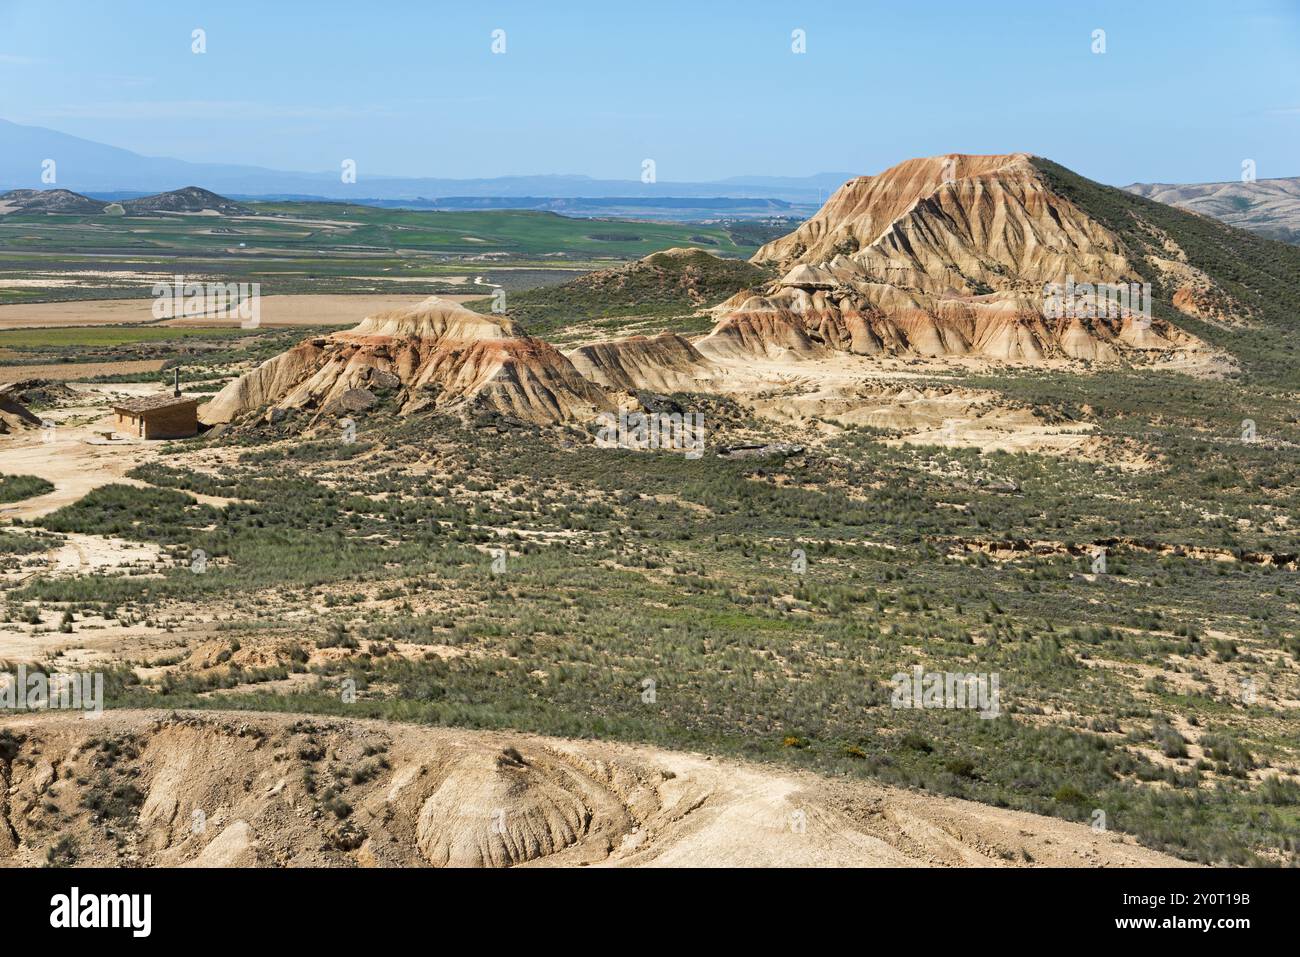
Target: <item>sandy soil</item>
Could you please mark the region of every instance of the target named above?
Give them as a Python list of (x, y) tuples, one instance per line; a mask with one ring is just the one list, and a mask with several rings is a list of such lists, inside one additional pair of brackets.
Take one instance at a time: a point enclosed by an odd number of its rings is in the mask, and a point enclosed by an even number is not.
[(126, 472), (152, 455), (150, 442), (132, 441), (108, 444), (91, 444), (91, 440), (100, 440), (100, 433), (114, 429), (113, 417), (106, 407), (109, 397), (114, 391), (129, 395), (132, 390), (117, 385), (86, 388), (87, 403), (41, 413), (42, 417), (56, 423), (52, 430), (36, 429), (0, 436), (0, 469), (9, 474), (36, 475), (54, 484), (55, 491), (18, 502), (0, 505), (0, 520), (34, 518), (76, 501), (95, 488), (123, 479)]
[[(428, 297), (423, 295), (393, 294), (365, 294), (361, 295), (263, 295), (261, 303), (261, 323), (270, 326), (325, 325), (353, 325), (366, 315), (418, 302)], [(152, 314), (153, 298), (6, 305), (0, 307), (0, 329), (37, 328), (115, 324), (137, 324), (157, 321)], [(240, 321), (196, 317), (165, 321), (167, 325), (237, 326)]]
[(54, 575), (76, 575), (85, 573), (100, 574), (132, 568), (151, 568), (158, 559), (160, 550), (156, 543), (130, 541), (123, 539), (76, 533), (64, 533), (65, 542), (53, 552), (50, 570)]
[(59, 631), (61, 610), (42, 611), (40, 627), (16, 627), (8, 624), (0, 625), (0, 661), (38, 663), (64, 671), (90, 670), (97, 667), (110, 668), (125, 661), (154, 660), (168, 654), (180, 654), (182, 641), (158, 628), (141, 622), (122, 622), (82, 616), (75, 637)]
[[(1028, 410), (1012, 406), (992, 392), (933, 385), (935, 375), (948, 371), (969, 371), (976, 367), (968, 357), (925, 360), (865, 357), (845, 353), (817, 360), (716, 360), (717, 375), (707, 386), (734, 396), (765, 417), (789, 425), (834, 432), (837, 426), (863, 425), (902, 431), (904, 435), (891, 443), (977, 448), (986, 451), (1030, 452), (1092, 457), (1101, 453), (1090, 433), (1094, 426), (1085, 422), (1053, 426), (1040, 421)], [(988, 359), (979, 362), (987, 370)]]
[(156, 321), (151, 312), (153, 299), (139, 299), (93, 300), (66, 302), (13, 304), (0, 306), (0, 329), (67, 327), (151, 322)]
[[(367, 315), (413, 305), (427, 298), (424, 294), (367, 294), (363, 295), (263, 295), (261, 302), (261, 325), (266, 326), (354, 325)], [(234, 327), (240, 325), (240, 320), (202, 317), (170, 319), (165, 324), (171, 326)]]
[(164, 359), (152, 360), (128, 360), (112, 362), (86, 363), (62, 363), (42, 365), (0, 365), (0, 383), (39, 378), (60, 381), (74, 381), (104, 375), (129, 374), (156, 372), (162, 368)]
[[(508, 732), (476, 732), (369, 721), (244, 712), (114, 711), (90, 721), (70, 712), (14, 716), (0, 723), (21, 740), (6, 773), (5, 827), (0, 829), (0, 861), (39, 867), (55, 839), (73, 836), (79, 865), (164, 866), (575, 866), (1170, 866), (1182, 863), (1113, 832), (1095, 832), (1087, 826), (867, 783), (647, 747), (558, 739)], [(138, 816), (97, 824), (83, 805), (90, 790), (107, 793), (121, 779), (142, 791)], [(321, 784), (332, 781), (350, 810), (342, 815), (321, 801)], [(101, 741), (120, 741), (116, 757), (106, 762)], [(313, 794), (303, 780), (308, 768), (318, 787)]]

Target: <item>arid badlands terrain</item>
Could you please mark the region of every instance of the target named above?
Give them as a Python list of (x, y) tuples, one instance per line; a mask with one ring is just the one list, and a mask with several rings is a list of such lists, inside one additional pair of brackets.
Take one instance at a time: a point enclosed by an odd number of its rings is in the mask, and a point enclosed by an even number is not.
[[(0, 506), (0, 660), (53, 671), (105, 673), (106, 714), (13, 714), (0, 727), (0, 857), (13, 865), (702, 865), (1095, 866), (1294, 863), (1300, 822), (1300, 592), (1297, 588), (1299, 250), (1085, 180), (1044, 159), (1018, 154), (921, 158), (848, 182), (803, 226), (760, 247), (747, 264), (680, 247), (494, 301), (470, 296), (362, 297), (345, 327), (338, 295), (267, 330), (189, 347), (172, 324), (94, 316), (66, 303), (49, 327), (132, 328), (130, 342), (95, 341), (77, 361), (146, 361), (148, 369), (41, 377), (29, 371), (56, 364), (59, 339), (0, 370), (0, 473), (31, 483)], [(997, 716), (891, 705), (892, 676), (913, 669), (1000, 676), (1003, 707)], [(198, 438), (152, 443), (114, 432), (113, 404), (156, 392), (173, 367), (200, 403)], [(703, 453), (600, 440), (600, 428), (629, 415), (700, 416)], [(1150, 290), (1114, 311), (1044, 309), (1044, 289), (1067, 282)]]
[[(0, 844), (10, 864), (45, 864), (43, 823), (61, 811), (76, 819), (87, 794), (79, 779), (112, 779), (103, 813), (111, 819), (126, 788), (143, 798), (130, 827), (75, 826), (58, 835), (75, 841), (83, 863), (140, 866), (576, 866), (1085, 866), (1178, 865), (1178, 860), (1140, 847), (1132, 839), (1038, 816), (885, 788), (660, 749), (523, 735), (420, 728), (386, 722), (297, 719), (282, 715), (123, 711), (91, 724), (79, 717), (17, 720), (7, 725), (8, 740), (23, 739), (6, 766), (6, 825)], [(352, 806), (346, 821), (320, 809), (305, 782), (339, 775), (348, 781), (337, 799)]]

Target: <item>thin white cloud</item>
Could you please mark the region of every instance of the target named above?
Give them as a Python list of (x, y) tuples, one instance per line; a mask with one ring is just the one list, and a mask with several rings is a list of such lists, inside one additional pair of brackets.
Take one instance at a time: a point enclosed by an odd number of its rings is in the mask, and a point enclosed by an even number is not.
[(0, 53), (0, 65), (23, 66), (39, 64), (38, 63), (47, 62), (41, 58), (12, 54)]

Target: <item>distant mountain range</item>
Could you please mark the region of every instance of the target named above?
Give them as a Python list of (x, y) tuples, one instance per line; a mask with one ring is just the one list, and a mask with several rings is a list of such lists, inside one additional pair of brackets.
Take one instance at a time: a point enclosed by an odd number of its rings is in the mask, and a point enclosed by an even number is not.
[[(341, 171), (311, 172), (286, 171), (239, 165), (194, 163), (162, 157), (151, 157), (44, 128), (20, 125), (0, 119), (0, 189), (60, 187), (83, 193), (156, 193), (197, 183), (223, 194), (241, 197), (282, 197), (363, 200), (434, 201), (437, 197), (600, 198), (698, 198), (769, 199), (804, 205), (819, 204), (853, 174), (833, 172), (806, 177), (734, 177), (714, 182), (660, 182), (647, 184), (634, 180), (604, 180), (578, 175), (513, 176), (480, 179), (412, 178), (371, 175), (362, 167), (355, 183), (342, 183)], [(41, 180), (45, 161), (54, 160), (55, 182)]]
[[(565, 215), (695, 220), (721, 217), (794, 216), (804, 218), (819, 208), (834, 191), (857, 174), (831, 171), (806, 177), (740, 176), (709, 182), (683, 182), (597, 179), (580, 175), (512, 176), (476, 179), (374, 176), (360, 169), (355, 183), (343, 183), (339, 171), (313, 172), (284, 171), (244, 165), (194, 163), (162, 157), (150, 157), (45, 128), (0, 121), (0, 190), (62, 188), (109, 202), (121, 202), (181, 189), (193, 183), (235, 199), (347, 200), (369, 205), (452, 210), (513, 208), (556, 211)], [(1205, 184), (1132, 184), (1127, 191), (1206, 215), (1278, 239), (1300, 243), (1300, 179), (1296, 178)], [(54, 182), (41, 179), (49, 160), (54, 162)]]
[(1272, 238), (1300, 244), (1300, 177), (1291, 178), (1200, 184), (1134, 184), (1124, 188), (1129, 192), (1215, 218), (1231, 225), (1247, 229)]

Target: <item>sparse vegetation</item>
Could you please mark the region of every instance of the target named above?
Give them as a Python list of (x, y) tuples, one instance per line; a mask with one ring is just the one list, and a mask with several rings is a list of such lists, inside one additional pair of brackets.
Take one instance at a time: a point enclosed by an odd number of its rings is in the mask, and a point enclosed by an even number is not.
[(54, 485), (46, 480), (35, 476), (25, 475), (8, 475), (0, 474), (0, 503), (14, 502), (40, 495), (45, 494), (54, 490)]
[[(1300, 614), (1294, 530), (1300, 522), (1300, 423), (1294, 412), (1295, 263), (1264, 241), (1160, 211), (1048, 168), (1049, 175), (1135, 247), (1147, 242), (1130, 213), (1153, 217), (1258, 314), (1260, 326), (1232, 331), (1176, 320), (1243, 358), (1243, 375), (1218, 381), (1123, 369), (914, 370), (912, 385), (981, 388), (1051, 424), (1089, 423), (1101, 455), (1066, 457), (897, 444), (898, 429), (774, 421), (731, 396), (692, 394), (666, 398), (707, 415), (711, 450), (702, 458), (595, 448), (580, 427), (539, 428), (496, 413), (397, 417), (385, 402), (361, 417), (359, 441), (343, 445), (312, 424), (312, 408), (276, 423), (246, 422), (163, 453), (69, 505), (0, 535), (1, 570), (14, 573), (0, 617), (23, 636), (122, 625), (164, 636), (202, 631), (202, 646), (169, 646), (110, 673), (110, 706), (283, 711), (645, 743), (860, 778), (1083, 822), (1102, 809), (1112, 828), (1191, 860), (1220, 864), (1291, 863), (1297, 852)], [(535, 330), (562, 337), (576, 324), (647, 319), (688, 329), (695, 311), (753, 283), (759, 274), (744, 262), (668, 259), (509, 297), (510, 313)], [(306, 765), (292, 776), (343, 850), (360, 846), (359, 790), (391, 769), (382, 748), (342, 762), (305, 718), (287, 755)], [(78, 356), (204, 349), (214, 382), (301, 334), (147, 337), (119, 330), (50, 334)], [(891, 707), (892, 676), (912, 668), (1000, 676), (1000, 714)], [(131, 764), (133, 742), (108, 737), (91, 747), (81, 811), (109, 826), (132, 820), (143, 794), (117, 767)], [(158, 546), (152, 567), (33, 575), (19, 566), (75, 533)], [(807, 446), (798, 453), (735, 460), (712, 455), (717, 446), (787, 438)], [(524, 754), (500, 746), (492, 752), (502, 773), (527, 774)], [(633, 243), (617, 228), (585, 224), (587, 242)], [(1233, 274), (1235, 256), (1267, 258), (1259, 278)], [(50, 844), (49, 863), (74, 862), (77, 848)], [(1240, 422), (1256, 421), (1261, 441), (1241, 442)], [(1107, 549), (1104, 573), (1090, 564), (1095, 547)]]

